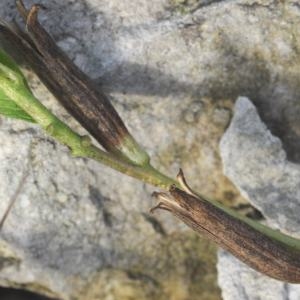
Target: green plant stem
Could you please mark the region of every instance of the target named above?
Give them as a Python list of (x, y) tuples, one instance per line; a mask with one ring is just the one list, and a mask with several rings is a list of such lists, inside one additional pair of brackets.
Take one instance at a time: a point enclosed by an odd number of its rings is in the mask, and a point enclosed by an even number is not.
[[(5, 90), (6, 95), (11, 98), (40, 124), (46, 131), (52, 137), (70, 148), (73, 156), (93, 159), (120, 172), (140, 180), (146, 183), (165, 189), (169, 189), (171, 185), (175, 185), (180, 188), (180, 184), (176, 181), (163, 174), (149, 164), (142, 166), (132, 164), (104, 151), (93, 145), (89, 137), (85, 136), (81, 136), (75, 132), (68, 126), (51, 113), (48, 109), (35, 98), (30, 91), (13, 90), (8, 85)], [(282, 234), (246, 217), (242, 216), (231, 209), (218, 202), (199, 195), (202, 198), (208, 201), (228, 214), (244, 222), (275, 240), (280, 241), (292, 247), (299, 245), (299, 241), (291, 237)]]
[(80, 155), (80, 152), (78, 156), (91, 158), (108, 166), (120, 172), (130, 176), (138, 179), (144, 182), (164, 189), (168, 189), (172, 184), (179, 186), (177, 181), (174, 180), (163, 174), (149, 164), (144, 166), (133, 165), (119, 160), (107, 153), (99, 149), (93, 145), (89, 145), (91, 146), (83, 148), (83, 151)]
[(164, 175), (154, 168), (149, 164), (143, 166), (139, 166), (123, 160), (98, 148), (92, 144), (89, 138), (85, 136), (81, 136), (75, 132), (68, 126), (60, 120), (53, 114), (40, 102), (33, 95), (28, 89), (20, 88), (16, 88), (14, 80), (2, 80), (1, 81), (2, 88), (7, 97), (14, 100), (14, 102), (30, 115), (38, 124), (44, 128), (47, 133), (57, 140), (71, 149), (73, 156), (91, 158), (116, 170), (123, 173), (155, 186), (163, 188), (169, 188), (172, 184), (179, 185), (176, 181)]
[[(91, 139), (86, 136), (81, 136), (75, 132), (67, 125), (60, 120), (39, 101), (34, 96), (29, 89), (22, 74), (11, 69), (0, 63), (0, 86), (2, 91), (8, 99), (12, 100), (41, 126), (48, 134), (61, 143), (69, 147), (73, 156), (93, 159), (120, 172), (152, 185), (165, 189), (169, 189), (172, 184), (180, 188), (179, 182), (166, 176), (150, 165), (150, 163), (143, 165), (137, 165), (112, 154), (104, 151), (93, 145)], [(299, 241), (288, 236), (284, 235), (261, 224), (237, 213), (231, 209), (214, 200), (208, 199), (200, 195), (200, 197), (208, 201), (217, 207), (221, 209), (227, 214), (246, 223), (255, 229), (260, 231), (271, 238), (281, 242), (292, 247), (299, 247)]]

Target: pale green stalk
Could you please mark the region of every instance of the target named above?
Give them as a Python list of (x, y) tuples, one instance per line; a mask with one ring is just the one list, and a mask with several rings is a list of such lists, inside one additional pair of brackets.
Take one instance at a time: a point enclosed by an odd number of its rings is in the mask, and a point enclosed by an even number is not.
[[(34, 96), (29, 89), (24, 77), (12, 60), (0, 51), (0, 74), (0, 92), (17, 105), (21, 109), (22, 109), (51, 136), (63, 144), (69, 147), (74, 156), (81, 157), (90, 158), (125, 174), (155, 186), (167, 189), (173, 184), (180, 187), (178, 182), (161, 173), (150, 165), (150, 163), (143, 165), (137, 165), (106, 152), (93, 145), (88, 136), (81, 136), (75, 132), (68, 126), (60, 120), (51, 112), (38, 100)], [(248, 218), (244, 217), (216, 201), (207, 199), (202, 196), (200, 196), (221, 209), (226, 213), (244, 222), (274, 239), (292, 247), (300, 248), (300, 241), (283, 234), (282, 234)], [(2, 64), (3, 58), (5, 58)]]
[(164, 175), (154, 168), (149, 164), (143, 166), (139, 166), (123, 160), (98, 148), (92, 144), (90, 138), (86, 136), (81, 136), (75, 132), (68, 126), (60, 120), (52, 113), (38, 100), (34, 96), (29, 89), (25, 86), (23, 76), (10, 68), (1, 64), (0, 65), (0, 85), (3, 92), (8, 98), (13, 100), (16, 104), (26, 112), (51, 136), (63, 144), (69, 147), (74, 156), (85, 157), (96, 160), (120, 172), (136, 178), (150, 184), (164, 188), (168, 188), (171, 184), (178, 184), (174, 180)]

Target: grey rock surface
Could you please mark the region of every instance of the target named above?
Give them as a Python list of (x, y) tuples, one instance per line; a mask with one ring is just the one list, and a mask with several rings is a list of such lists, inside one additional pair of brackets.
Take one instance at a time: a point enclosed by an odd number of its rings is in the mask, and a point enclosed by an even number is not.
[[(218, 147), (219, 141), (230, 120), (233, 102), (238, 95), (247, 95), (254, 101), (268, 127), (281, 138), (289, 159), (300, 163), (300, 125), (299, 121), (300, 105), (297, 97), (300, 93), (300, 8), (297, 0), (234, 0), (226, 1), (136, 0), (132, 1), (114, 0), (40, 0), (48, 9), (40, 14), (40, 19), (58, 43), (81, 68), (96, 80), (111, 97), (114, 104), (136, 137), (152, 156), (154, 164), (167, 173), (175, 175), (181, 165), (192, 186), (206, 196), (223, 200), (227, 204), (234, 205), (244, 201), (239, 192), (223, 174)], [(214, 249), (193, 235), (182, 225), (163, 213), (150, 218), (147, 213), (153, 202), (148, 198), (152, 189), (92, 162), (70, 157), (66, 149), (45, 136), (37, 127), (20, 122), (1, 119), (0, 211), (4, 210), (25, 169), (29, 169), (30, 176), (1, 234), (3, 265), (0, 274), (0, 284), (27, 288), (57, 295), (64, 299), (86, 295), (91, 299), (157, 299), (159, 294), (164, 299), (218, 299), (219, 295), (215, 281), (214, 264)], [(30, 83), (39, 99), (77, 130), (82, 130), (54, 100), (32, 74), (28, 73)], [(14, 0), (1, 0), (0, 5), (0, 18), (15, 18)], [(24, 1), (28, 6), (36, 1)]]
[[(299, 220), (300, 204), (300, 165), (288, 161), (280, 139), (272, 135), (260, 118), (255, 107), (248, 98), (239, 97), (235, 105), (233, 118), (220, 143), (220, 150), (224, 168), (224, 172), (237, 187), (245, 198), (254, 206), (262, 212), (269, 226), (300, 238), (300, 224)], [(266, 299), (291, 300), (300, 298), (300, 285), (287, 284), (267, 277), (251, 269), (224, 251), (219, 251), (218, 262), (218, 268), (219, 284), (222, 289), (222, 295), (225, 300), (244, 299)]]
[(244, 300), (244, 299), (251, 300), (298, 300), (300, 293), (300, 285), (283, 283), (265, 276), (251, 269), (246, 265), (242, 263), (230, 254), (220, 249), (218, 256), (218, 281), (222, 291), (222, 299), (227, 300), (237, 300), (235, 299)]
[(280, 139), (273, 135), (261, 120), (255, 107), (248, 98), (240, 97), (235, 104), (234, 115), (229, 127), (224, 134), (220, 143), (220, 151), (224, 168), (224, 172), (228, 177), (238, 188), (244, 197), (250, 201), (267, 219), (269, 224), (273, 227), (299, 236), (300, 232), (300, 222), (299, 218), (300, 204), (300, 164), (293, 163), (287, 160), (286, 154), (282, 147)]

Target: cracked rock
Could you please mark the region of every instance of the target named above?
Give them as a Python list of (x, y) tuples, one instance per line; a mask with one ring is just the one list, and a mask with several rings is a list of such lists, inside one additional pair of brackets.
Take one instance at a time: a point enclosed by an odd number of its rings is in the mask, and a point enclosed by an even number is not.
[[(300, 234), (300, 223), (299, 219), (300, 205), (300, 165), (288, 161), (280, 139), (274, 136), (260, 118), (255, 107), (247, 97), (239, 97), (235, 103), (234, 114), (229, 127), (223, 136), (219, 146), (224, 167), (224, 172), (240, 191), (243, 196), (265, 216), (267, 225), (299, 238)], [(220, 251), (218, 265), (219, 283), (222, 289), (222, 295), (225, 300), (244, 299), (272, 299), (285, 300), (300, 299), (300, 286), (296, 285), (283, 283), (265, 276), (251, 269), (224, 251)]]

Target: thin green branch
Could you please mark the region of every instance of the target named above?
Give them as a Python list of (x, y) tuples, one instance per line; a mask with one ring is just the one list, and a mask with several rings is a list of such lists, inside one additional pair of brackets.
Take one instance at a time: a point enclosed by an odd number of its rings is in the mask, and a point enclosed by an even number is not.
[[(24, 77), (21, 72), (12, 65), (10, 60), (9, 64), (4, 61), (0, 62), (0, 91), (9, 101), (13, 101), (16, 105), (31, 117), (52, 137), (61, 143), (69, 147), (73, 156), (89, 158), (95, 160), (120, 172), (152, 185), (165, 189), (169, 189), (173, 185), (180, 187), (180, 178), (176, 181), (161, 173), (150, 165), (150, 162), (142, 165), (138, 165), (129, 160), (126, 160), (117, 155), (106, 152), (93, 145), (91, 139), (87, 136), (81, 136), (60, 120), (38, 100), (34, 96), (29, 89)], [(213, 200), (200, 196), (200, 198), (209, 202), (215, 207), (221, 209), (224, 214), (242, 222), (257, 230), (270, 238), (282, 243), (290, 249), (299, 248), (299, 240), (290, 237), (279, 233), (259, 223), (241, 215), (219, 203)]]
[(142, 166), (136, 165), (128, 161), (123, 160), (94, 146), (89, 138), (85, 136), (81, 136), (75, 132), (68, 126), (60, 120), (51, 112), (38, 100), (34, 96), (24, 83), (23, 77), (18, 73), (0, 63), (0, 82), (2, 91), (9, 99), (13, 99), (13, 101), (37, 122), (40, 126), (44, 128), (47, 133), (61, 143), (69, 147), (74, 156), (90, 158), (102, 163), (118, 171), (138, 179), (144, 182), (163, 188), (167, 188), (173, 184), (178, 185), (176, 181), (164, 175), (154, 168), (149, 164)]

